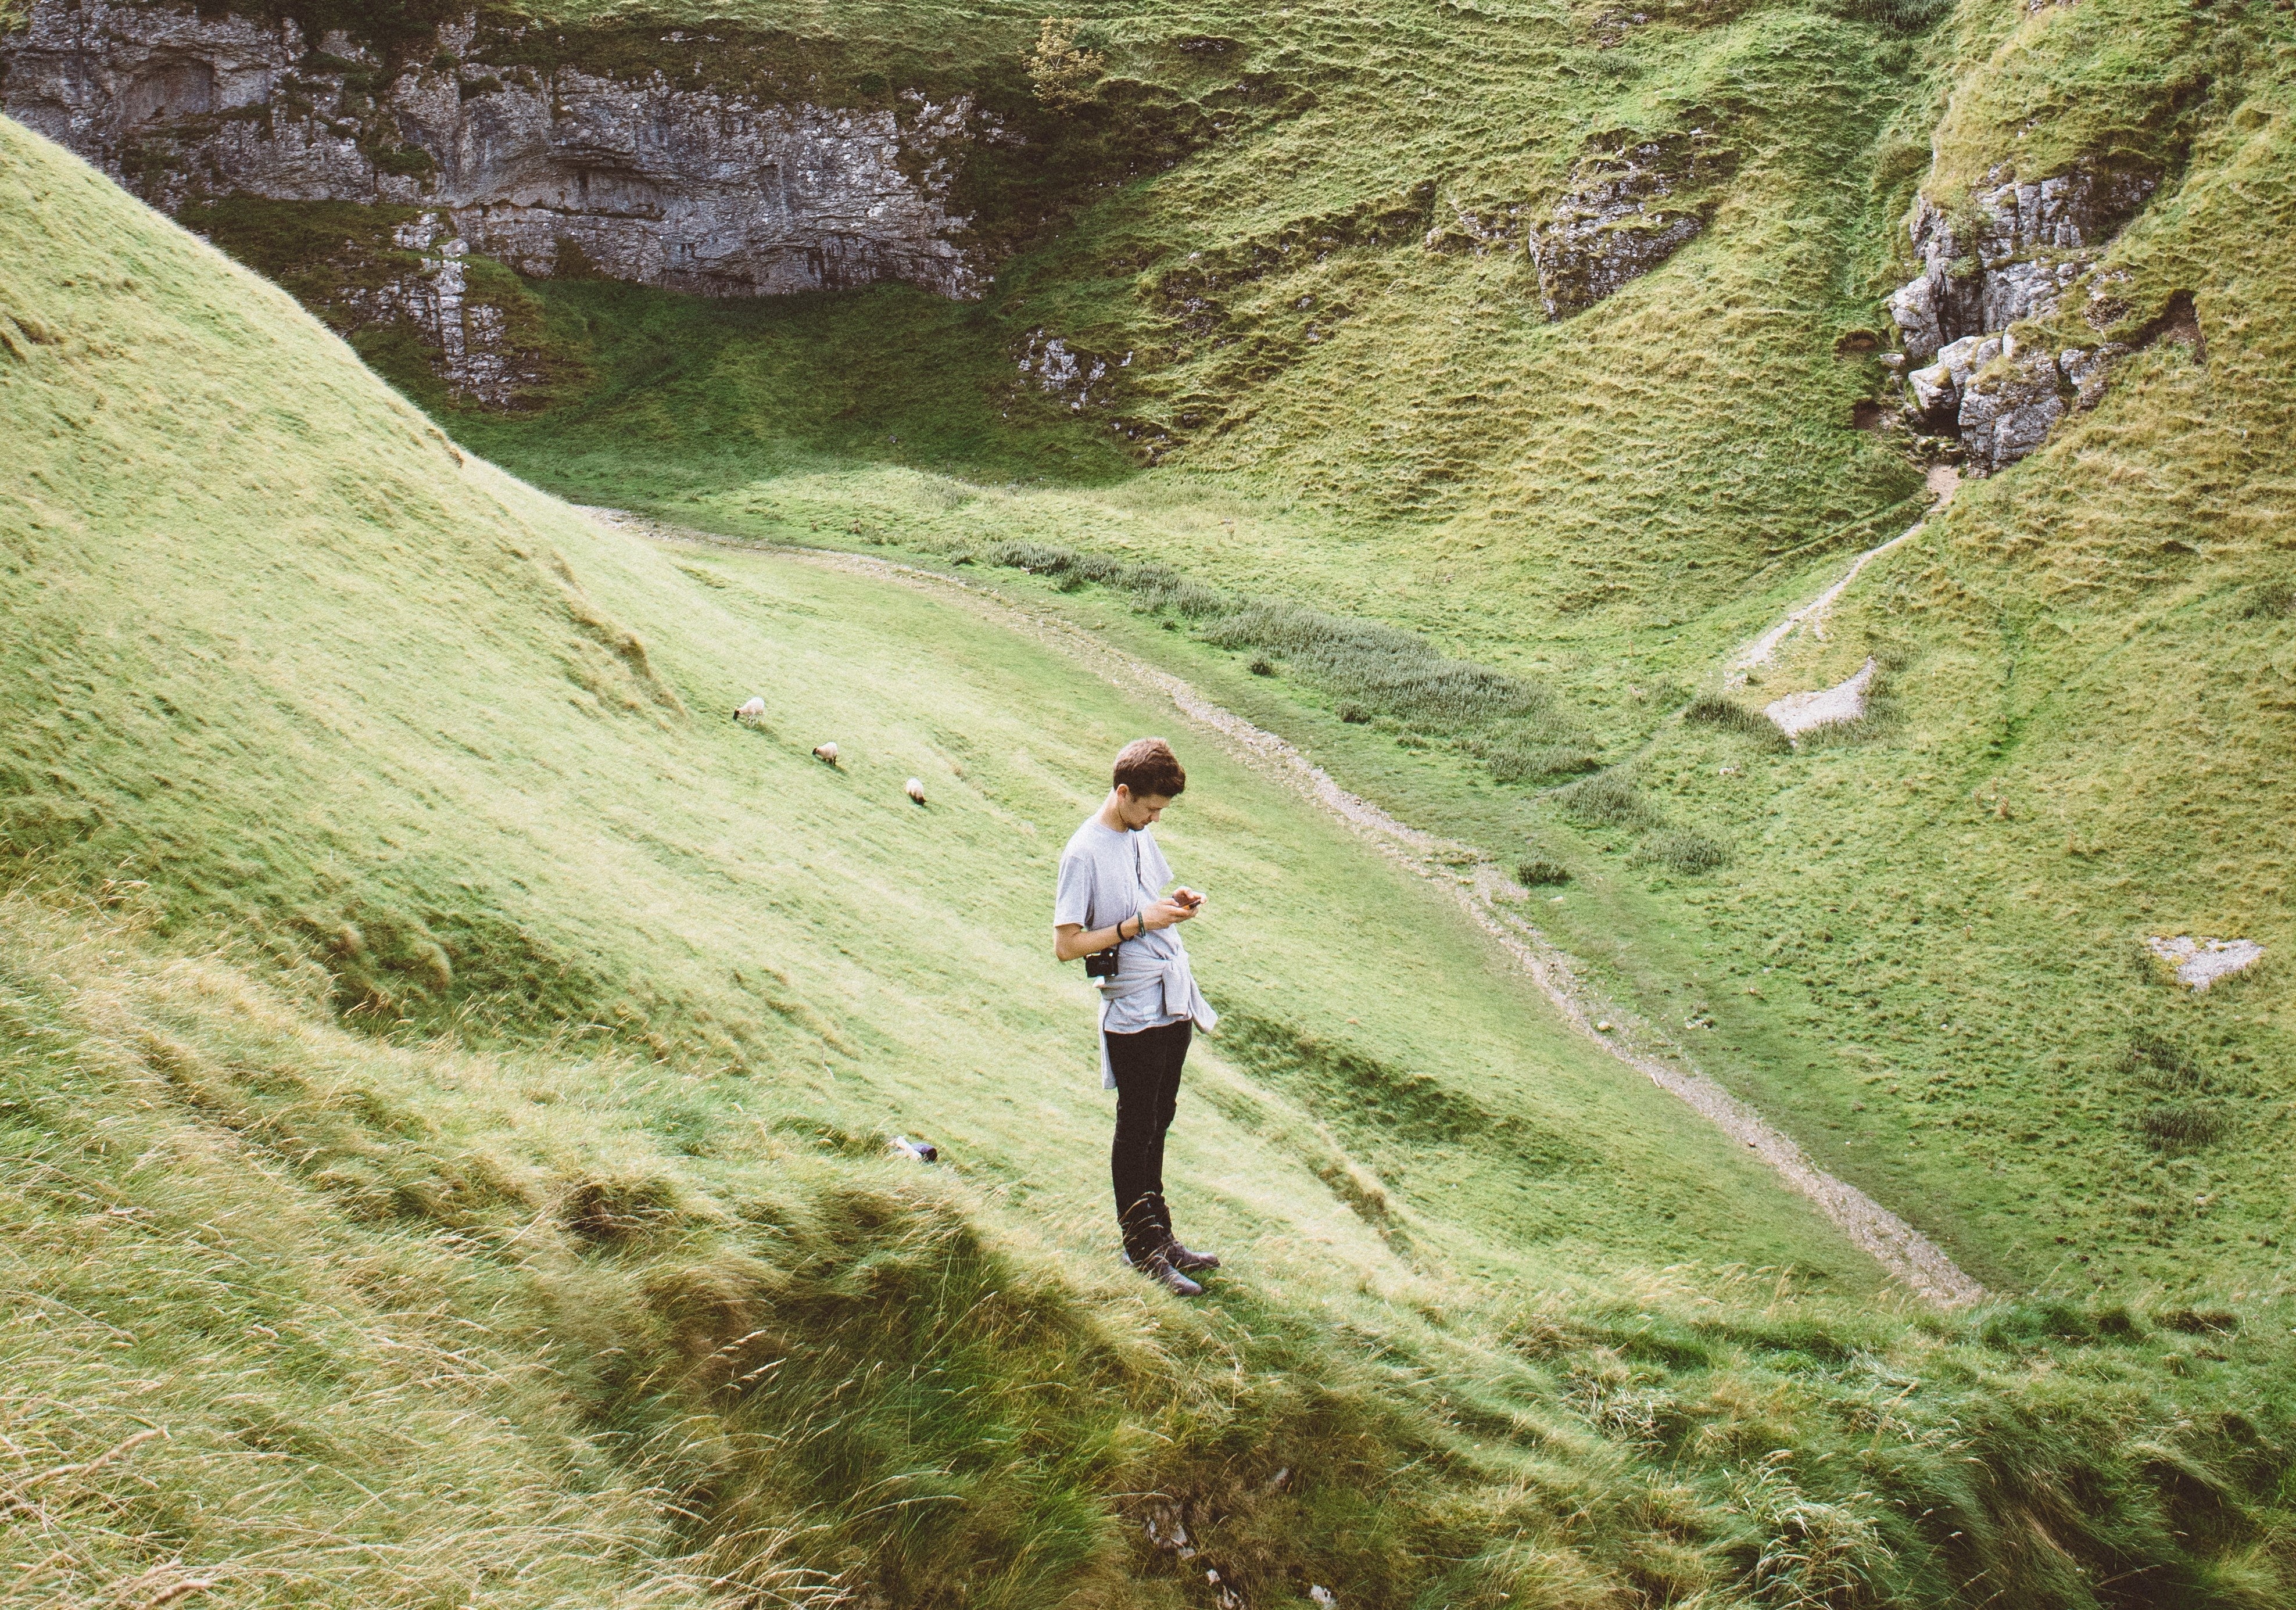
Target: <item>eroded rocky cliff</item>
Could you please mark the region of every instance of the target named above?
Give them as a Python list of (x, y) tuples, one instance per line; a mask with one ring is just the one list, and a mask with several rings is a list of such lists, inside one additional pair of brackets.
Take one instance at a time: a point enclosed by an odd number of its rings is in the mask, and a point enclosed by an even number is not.
[(389, 60), (342, 33), (311, 40), (293, 21), (99, 0), (36, 0), (28, 29), (0, 45), (0, 106), (171, 212), (202, 196), (387, 202), (438, 208), (462, 241), (527, 274), (548, 274), (576, 262), (586, 272), (709, 296), (765, 294), (901, 281), (951, 298), (978, 295), (983, 266), (962, 240), (969, 220), (950, 208), (950, 185), (969, 144), (998, 136), (997, 126), (964, 96), (937, 102), (913, 89), (872, 109), (770, 98), (720, 76), (723, 40), (669, 31), (644, 69), (623, 72), (550, 60), (524, 29), (482, 28), (475, 16), (439, 28), (430, 49)]

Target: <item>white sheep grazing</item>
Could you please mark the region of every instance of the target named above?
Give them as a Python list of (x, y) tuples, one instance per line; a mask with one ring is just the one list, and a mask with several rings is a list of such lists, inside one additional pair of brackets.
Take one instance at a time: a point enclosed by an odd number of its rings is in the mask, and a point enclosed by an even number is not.
[(762, 723), (766, 712), (766, 705), (761, 696), (754, 696), (737, 708), (734, 718), (738, 722), (754, 725)]
[(815, 747), (812, 752), (816, 757), (834, 767), (838, 764), (840, 750), (838, 745), (833, 741), (827, 741)]
[(905, 792), (916, 805), (922, 805), (926, 803), (924, 789), (921, 780), (915, 777), (910, 777), (905, 784)]

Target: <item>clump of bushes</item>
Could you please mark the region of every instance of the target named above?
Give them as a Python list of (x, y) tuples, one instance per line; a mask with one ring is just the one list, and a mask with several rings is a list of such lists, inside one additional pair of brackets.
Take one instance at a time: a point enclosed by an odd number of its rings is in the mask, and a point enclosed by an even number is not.
[(1540, 685), (1480, 664), (1447, 658), (1417, 633), (1276, 601), (1232, 598), (1160, 565), (1140, 564), (1029, 540), (998, 542), (980, 555), (986, 562), (1050, 578), (1064, 593), (1095, 584), (1130, 593), (1140, 609), (1203, 622), (1200, 635), (1216, 647), (1257, 652), (1247, 666), (1254, 674), (1273, 675), (1279, 657), (1295, 676), (1340, 698), (1339, 715), (1349, 724), (1395, 723), (1390, 730), (1441, 736), (1487, 764), (1496, 781), (1516, 783), (1589, 771), (1600, 763)]
[(1555, 797), (1568, 813), (1584, 822), (1597, 826), (1645, 829), (1658, 825), (1657, 814), (1636, 789), (1628, 775), (1615, 768), (1589, 776), (1558, 791)]
[(1042, 20), (1035, 48), (1023, 55), (1023, 64), (1037, 102), (1054, 111), (1070, 111), (1090, 102), (1105, 69), (1103, 54), (1079, 44), (1080, 20), (1073, 18), (1048, 18)]
[(1494, 779), (1502, 783), (1523, 782), (1546, 777), (1565, 776), (1593, 771), (1601, 763), (1593, 750), (1581, 742), (1555, 741), (1553, 723), (1516, 723), (1490, 739), (1471, 740), (1464, 746), (1484, 760)]
[(1281, 654), (1301, 672), (1345, 696), (1397, 716), (1422, 731), (1452, 734), (1505, 719), (1544, 713), (1551, 701), (1544, 688), (1474, 663), (1447, 658), (1418, 634), (1275, 601), (1243, 601), (1210, 624), (1202, 633), (1208, 642), (1230, 649), (1253, 648)]
[(1515, 881), (1526, 888), (1555, 886), (1570, 882), (1572, 875), (1569, 870), (1556, 862), (1541, 857), (1529, 857), (1519, 862), (1514, 870)]

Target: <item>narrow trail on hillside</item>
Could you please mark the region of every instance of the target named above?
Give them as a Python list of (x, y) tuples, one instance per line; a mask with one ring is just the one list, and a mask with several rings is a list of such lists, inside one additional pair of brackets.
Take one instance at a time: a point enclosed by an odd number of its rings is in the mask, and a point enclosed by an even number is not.
[(1923, 531), (1929, 517), (1949, 503), (1958, 486), (1958, 475), (1947, 467), (1934, 467), (1930, 473), (1929, 485), (1937, 500), (1924, 517), (1894, 537), (1857, 555), (1845, 573), (1814, 598), (1795, 609), (1742, 648), (1730, 661), (1725, 674), (1726, 687), (1743, 687), (1750, 672), (1772, 661), (1778, 649), (1798, 631), (1806, 631), (1823, 641), (1824, 621), (1835, 605), (1868, 565)]
[[(1065, 618), (1033, 610), (994, 589), (928, 569), (863, 555), (726, 538), (609, 509), (586, 511), (611, 527), (658, 541), (760, 552), (867, 576), (952, 599), (1062, 651), (1105, 680), (1166, 699), (1187, 719), (1219, 736), (1241, 759), (1335, 817), (1387, 856), (1448, 895), (1519, 963), (1573, 1031), (1682, 1101), (1771, 1167), (1906, 1288), (1938, 1307), (1952, 1310), (1980, 1302), (1989, 1294), (1920, 1232), (1860, 1191), (1817, 1166), (1794, 1140), (1694, 1066), (1685, 1052), (1634, 1016), (1598, 1001), (1570, 959), (1513, 908), (1522, 902), (1520, 888), (1475, 847), (1413, 828), (1341, 786), (1293, 744), (1218, 705), (1186, 681), (1126, 652)], [(1607, 1033), (1595, 1026), (1599, 1019), (1619, 1026)]]

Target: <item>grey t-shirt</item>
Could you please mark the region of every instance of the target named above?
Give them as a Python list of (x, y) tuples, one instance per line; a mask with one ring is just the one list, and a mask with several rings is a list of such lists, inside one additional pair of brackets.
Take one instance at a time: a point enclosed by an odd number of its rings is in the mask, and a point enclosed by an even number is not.
[[(1173, 874), (1148, 828), (1132, 833), (1105, 827), (1095, 815), (1078, 828), (1062, 852), (1058, 872), (1054, 921), (1056, 926), (1078, 922), (1088, 932), (1127, 919), (1157, 900)], [(1161, 992), (1151, 988), (1110, 1000), (1103, 1028), (1111, 1034), (1134, 1033), (1180, 1019), (1185, 1014), (1165, 1010)], [(1119, 946), (1119, 979), (1152, 968), (1155, 962), (1185, 955), (1176, 926), (1145, 932)]]

